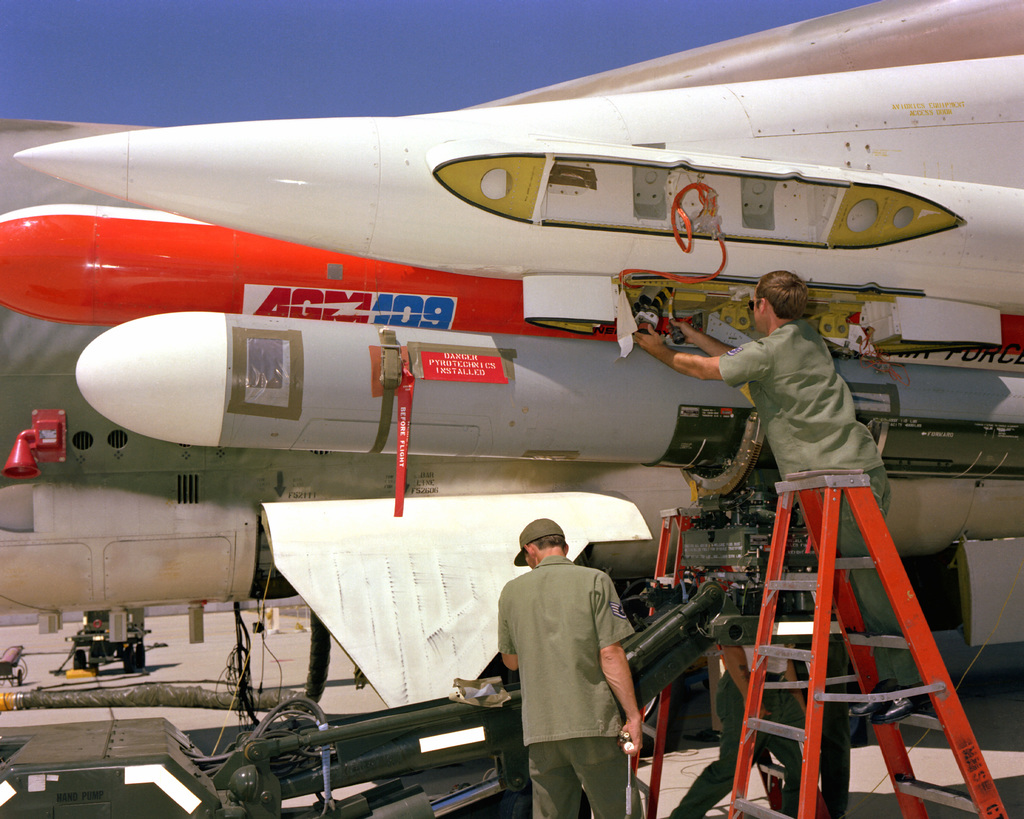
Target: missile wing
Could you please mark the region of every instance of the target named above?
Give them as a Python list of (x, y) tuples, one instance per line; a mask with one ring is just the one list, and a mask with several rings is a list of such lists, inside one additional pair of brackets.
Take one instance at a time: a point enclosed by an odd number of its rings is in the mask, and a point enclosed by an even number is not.
[(494, 606), (504, 584), (525, 570), (512, 564), (519, 530), (529, 521), (554, 514), (563, 523), (572, 560), (590, 543), (611, 540), (626, 544), (650, 539), (650, 531), (632, 503), (618, 498), (556, 492), (502, 496), (498, 515), (494, 497), (411, 498), (403, 518), (394, 518), (387, 500), (265, 504), (263, 510), (276, 565), (335, 636), (341, 634), (347, 654), (376, 685), (377, 691), (387, 703), (419, 702), (433, 697), (466, 668), (483, 668), (495, 655)]
[(611, 94), (619, 94), (892, 67), (1024, 54), (1024, 8), (1011, 0), (963, 0), (955, 4), (923, 0), (886, 0), (659, 58), (503, 98), (477, 107), (552, 101)]

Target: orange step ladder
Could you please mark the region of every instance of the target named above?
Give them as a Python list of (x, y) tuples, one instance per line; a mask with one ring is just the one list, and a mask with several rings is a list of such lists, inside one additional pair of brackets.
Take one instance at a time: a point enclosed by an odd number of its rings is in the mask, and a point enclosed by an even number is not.
[[(680, 507), (661, 511), (662, 524), (656, 561), (655, 578), (659, 583), (662, 579), (667, 579), (668, 559), (673, 540), (675, 541), (676, 553), (671, 582), (672, 587), (680, 583), (680, 559), (683, 553), (681, 542), (685, 531), (690, 528), (689, 518)], [(647, 815), (653, 817), (657, 815), (669, 720), (672, 685), (663, 690), (659, 696), (654, 749), (651, 764), (649, 791), (647, 807)]]
[[(673, 588), (682, 582), (684, 549), (683, 544), (684, 533), (692, 527), (692, 511), (678, 507), (661, 511), (662, 523), (656, 560), (655, 581), (659, 583), (666, 582)], [(657, 816), (670, 715), (672, 685), (661, 691), (658, 698), (654, 748), (650, 764), (650, 782), (647, 788), (647, 815), (651, 817)], [(766, 753), (757, 763), (771, 805), (776, 808), (781, 802), (782, 768), (771, 763)], [(819, 792), (818, 799), (820, 804), (818, 819), (830, 819)], [(674, 546), (675, 550), (672, 569), (669, 575), (669, 555)]]
[[(903, 818), (927, 819), (926, 801), (948, 805), (988, 819), (1007, 819), (1007, 815), (874, 497), (866, 474), (859, 470), (798, 473), (775, 485), (779, 498), (764, 586), (764, 591), (729, 819), (745, 815), (765, 819), (785, 819), (785, 815), (746, 799), (756, 732), (790, 737), (802, 743), (803, 754), (798, 819), (813, 819), (816, 811), (824, 702), (839, 700), (857, 702), (928, 693), (937, 718), (931, 726), (943, 731), (961, 772), (968, 794), (917, 781), (897, 723), (874, 726)], [(863, 622), (846, 572), (850, 569), (877, 569), (922, 679), (923, 685), (888, 695), (869, 695), (878, 681), (872, 646), (894, 644), (891, 636), (878, 639), (864, 634)], [(758, 718), (763, 690), (776, 684), (765, 682), (768, 656), (804, 661), (809, 667), (807, 706), (803, 731)], [(817, 593), (811, 650), (792, 649), (771, 645), (780, 591), (812, 591)], [(833, 608), (864, 695), (826, 694), (826, 663)], [(783, 578), (790, 519), (797, 496), (818, 558), (817, 577)], [(845, 497), (869, 551), (868, 558), (836, 557), (841, 498)]]

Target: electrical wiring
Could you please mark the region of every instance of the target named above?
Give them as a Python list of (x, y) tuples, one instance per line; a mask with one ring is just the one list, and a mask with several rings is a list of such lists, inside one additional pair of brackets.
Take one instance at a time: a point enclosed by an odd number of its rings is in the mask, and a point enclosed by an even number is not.
[[(699, 232), (706, 233), (718, 241), (722, 251), (722, 261), (717, 270), (707, 275), (688, 276), (676, 273), (635, 268), (622, 270), (619, 275), (620, 287), (625, 286), (625, 280), (636, 275), (652, 275), (683, 284), (695, 284), (709, 281), (717, 277), (726, 267), (728, 260), (727, 250), (721, 230), (721, 221), (718, 211), (717, 192), (704, 182), (694, 182), (682, 188), (674, 197), (671, 208), (671, 223), (674, 237), (677, 244), (684, 254), (693, 251), (693, 234), (695, 229)], [(683, 198), (692, 191), (696, 191), (702, 208), (695, 218), (691, 219), (682, 206)], [(685, 239), (679, 224), (681, 220), (685, 229)]]
[[(688, 277), (669, 273), (663, 274), (669, 279), (682, 283), (698, 283), (708, 281), (719, 275), (727, 265), (727, 251), (721, 231), (721, 223), (718, 213), (717, 192), (704, 182), (696, 182), (683, 187), (674, 197), (671, 209), (671, 222), (674, 236), (677, 244), (684, 253), (690, 253), (693, 248), (693, 233), (695, 221), (698, 231), (705, 232), (718, 241), (722, 250), (722, 263), (715, 272), (705, 276)], [(696, 191), (701, 205), (701, 210), (695, 220), (691, 220), (682, 206), (683, 198), (691, 191)], [(678, 222), (681, 218), (684, 222), (686, 230), (686, 240), (682, 237)]]

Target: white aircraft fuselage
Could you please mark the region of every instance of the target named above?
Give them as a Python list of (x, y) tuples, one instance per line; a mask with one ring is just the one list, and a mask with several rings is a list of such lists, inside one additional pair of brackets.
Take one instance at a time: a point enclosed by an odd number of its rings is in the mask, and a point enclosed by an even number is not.
[[(127, 200), (217, 224), (327, 249), (444, 270), (507, 277), (541, 274), (612, 276), (629, 269), (712, 273), (723, 261), (720, 243), (698, 231), (691, 254), (681, 253), (666, 215), (633, 207), (648, 171), (659, 196), (668, 202), (687, 185), (703, 181), (716, 190), (729, 275), (755, 276), (772, 268), (789, 268), (818, 283), (871, 283), (1024, 311), (1016, 276), (1023, 268), (1019, 230), (1024, 218), (1024, 172), (1014, 153), (1024, 137), (1024, 95), (1019, 84), (1023, 57), (876, 70), (388, 119), (334, 119), (218, 124), (133, 132), (41, 147), (17, 155), (20, 161), (48, 173)], [(745, 200), (758, 182), (771, 184), (772, 221), (752, 220)], [(947, 214), (948, 222), (908, 238), (897, 229), (936, 212)], [(867, 222), (857, 206), (866, 188), (870, 200)], [(569, 179), (576, 168), (586, 168), (591, 179)], [(684, 199), (684, 207), (694, 219), (699, 208)]]

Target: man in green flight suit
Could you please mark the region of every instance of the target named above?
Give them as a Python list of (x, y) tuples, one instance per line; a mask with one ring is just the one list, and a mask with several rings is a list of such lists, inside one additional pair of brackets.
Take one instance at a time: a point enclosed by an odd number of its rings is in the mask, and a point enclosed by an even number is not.
[[(884, 516), (890, 503), (890, 486), (879, 451), (868, 429), (855, 418), (853, 398), (846, 383), (838, 376), (826, 344), (814, 328), (801, 318), (807, 303), (807, 285), (790, 271), (773, 271), (759, 279), (751, 305), (755, 328), (763, 337), (732, 349), (686, 323), (677, 324), (686, 340), (708, 354), (702, 357), (669, 348), (662, 337), (649, 331), (634, 333), (635, 342), (651, 355), (682, 374), (703, 379), (717, 379), (735, 387), (747, 385), (781, 474), (828, 469), (864, 469)], [(850, 576), (868, 632), (900, 634), (900, 627), (876, 572), (857, 569)], [(881, 690), (894, 690), (920, 685), (920, 679), (909, 651), (875, 648)], [(926, 697), (901, 697), (864, 708), (851, 709), (851, 713), (872, 714), (873, 723), (894, 722), (923, 707)], [(839, 551), (845, 556), (863, 556), (868, 553), (850, 511), (844, 502), (840, 520)], [(848, 749), (846, 778), (848, 790)]]
[[(672, 812), (669, 819), (698, 819), (731, 792), (735, 775), (753, 652), (753, 646), (722, 646), (722, 658), (726, 672), (720, 679), (716, 692), (715, 707), (722, 724), (719, 758), (707, 766), (690, 787), (680, 803)], [(782, 794), (781, 812), (795, 817), (799, 806), (801, 760), (800, 746), (793, 740), (760, 733), (756, 740), (753, 758), (758, 759), (764, 749), (769, 750), (784, 767), (786, 772)], [(803, 698), (799, 690), (766, 689), (763, 695), (760, 718), (802, 729), (804, 720)], [(766, 678), (768, 682), (795, 681), (795, 670), (791, 661), (769, 658)]]
[[(627, 778), (623, 753), (638, 754), (642, 743), (642, 716), (635, 698), (632, 676), (620, 641), (633, 633), (607, 573), (575, 565), (566, 557), (568, 549), (562, 527), (548, 518), (527, 524), (520, 537), (520, 549), (513, 563), (533, 570), (506, 583), (499, 598), (498, 644), (505, 666), (520, 673), (523, 696), (522, 721), (533, 789), (533, 815), (535, 819), (576, 819), (583, 786), (596, 819), (621, 819), (625, 815)], [(625, 713), (625, 729), (635, 747), (627, 751), (616, 740), (623, 725), (618, 706)], [(639, 816), (639, 802), (633, 795), (633, 815)]]

